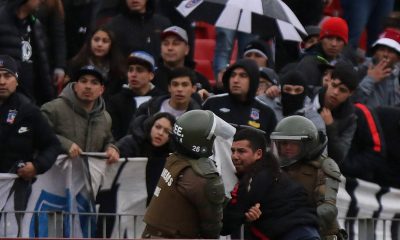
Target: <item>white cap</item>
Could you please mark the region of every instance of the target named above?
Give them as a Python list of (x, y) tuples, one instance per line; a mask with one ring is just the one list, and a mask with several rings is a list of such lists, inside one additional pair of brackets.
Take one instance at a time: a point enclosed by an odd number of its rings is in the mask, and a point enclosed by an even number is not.
[(392, 39), (388, 38), (379, 38), (373, 45), (373, 47), (377, 47), (375, 46), (380, 45), (388, 47), (394, 49), (399, 55), (400, 53), (400, 43)]
[(167, 28), (162, 32), (161, 37), (163, 39), (167, 36), (172, 34), (177, 36), (187, 43), (188, 43), (188, 37), (187, 33), (183, 28), (176, 26), (172, 26), (168, 28)]

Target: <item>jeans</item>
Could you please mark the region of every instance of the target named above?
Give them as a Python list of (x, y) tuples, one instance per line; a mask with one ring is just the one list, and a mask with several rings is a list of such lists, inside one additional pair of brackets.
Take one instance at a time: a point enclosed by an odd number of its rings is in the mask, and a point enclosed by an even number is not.
[(282, 237), (281, 240), (319, 240), (321, 239), (318, 231), (316, 227), (304, 225), (305, 226), (299, 226), (293, 229), (288, 229), (289, 232)]
[(394, 8), (395, 0), (340, 0), (343, 11), (343, 15), (349, 26), (349, 44), (355, 48), (357, 48), (359, 44), (360, 37), (365, 27), (367, 31), (367, 48), (371, 47), (373, 43), (377, 40), (379, 35), (383, 30), (384, 22), (390, 13)]
[(214, 59), (213, 64), (213, 68), (215, 75), (216, 75), (230, 63), (231, 56), (234, 45), (235, 37), (237, 38), (238, 42), (238, 58), (241, 58), (243, 53), (244, 49), (249, 42), (256, 38), (256, 36), (251, 34), (241, 32), (233, 30), (222, 28), (216, 27), (216, 43)]

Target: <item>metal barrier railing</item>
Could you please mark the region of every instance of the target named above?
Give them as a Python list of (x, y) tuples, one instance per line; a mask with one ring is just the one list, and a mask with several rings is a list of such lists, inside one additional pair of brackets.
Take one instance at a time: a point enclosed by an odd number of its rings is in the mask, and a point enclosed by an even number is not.
[[(131, 238), (140, 238), (144, 226), (142, 215), (107, 213), (75, 213), (59, 211), (43, 211), (37, 212), (19, 211), (9, 212), (0, 212), (0, 237), (29, 237), (72, 238), (76, 237), (81, 238), (112, 238), (116, 239)], [(338, 220), (342, 226), (347, 231), (350, 240), (395, 240), (400, 239), (400, 219), (368, 218), (343, 218)], [(86, 226), (80, 234), (78, 231), (82, 231), (82, 226)], [(31, 221), (25, 220), (27, 215)]]
[[(0, 237), (44, 237), (61, 238), (65, 237), (72, 238), (76, 237), (81, 238), (110, 238), (111, 236), (118, 239), (129, 238), (140, 238), (144, 225), (142, 221), (143, 216), (130, 214), (102, 213), (75, 213), (60, 211), (39, 211), (35, 212), (23, 211), (10, 211), (6, 212), (0, 212)], [(82, 225), (87, 227), (82, 231)], [(28, 216), (30, 220), (23, 219)], [(81, 233), (76, 232), (81, 230)]]
[(349, 239), (354, 240), (396, 240), (400, 239), (400, 218), (394, 218), (390, 219), (384, 218), (365, 218), (347, 217), (349, 218), (339, 219), (342, 224), (342, 226), (346, 231), (349, 235)]

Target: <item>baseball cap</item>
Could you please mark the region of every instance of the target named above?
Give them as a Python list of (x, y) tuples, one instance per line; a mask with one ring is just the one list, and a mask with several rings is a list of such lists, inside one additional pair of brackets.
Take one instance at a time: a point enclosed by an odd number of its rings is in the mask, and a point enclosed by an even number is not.
[(391, 28), (387, 28), (380, 36), (380, 40), (379, 38), (372, 46), (374, 50), (377, 47), (375, 46), (382, 45), (391, 48), (394, 50), (400, 55), (400, 30), (395, 29)]
[(0, 69), (3, 70), (4, 70), (12, 74), (17, 78), (18, 78), (18, 70), (16, 61), (11, 57), (7, 55), (0, 55)]
[(77, 81), (78, 81), (79, 78), (84, 75), (91, 75), (96, 77), (102, 85), (104, 84), (105, 80), (105, 78), (101, 70), (100, 70), (93, 65), (87, 65), (78, 70), (78, 71), (75, 76), (74, 80)]
[(133, 51), (128, 57), (128, 65), (137, 64), (139, 64), (145, 66), (149, 71), (154, 72), (156, 68), (155, 65), (155, 61), (152, 55), (144, 51)]
[(171, 35), (175, 35), (179, 37), (179, 38), (187, 43), (188, 43), (188, 37), (187, 33), (183, 28), (176, 26), (172, 26), (167, 28), (162, 32), (161, 37), (161, 39), (163, 39), (168, 36)]

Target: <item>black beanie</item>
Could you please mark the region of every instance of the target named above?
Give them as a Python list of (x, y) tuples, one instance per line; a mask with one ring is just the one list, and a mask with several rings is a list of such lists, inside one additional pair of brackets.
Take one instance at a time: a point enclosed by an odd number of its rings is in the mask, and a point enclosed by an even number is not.
[(337, 62), (334, 67), (334, 69), (332, 73), (332, 79), (338, 79), (340, 80), (342, 84), (346, 85), (349, 89), (350, 91), (354, 91), (357, 87), (359, 83), (358, 75), (352, 64), (343, 61)]
[(274, 85), (278, 85), (279, 80), (279, 76), (277, 74), (272, 68), (264, 67), (260, 67), (259, 69), (260, 77), (261, 77), (272, 83)]
[(301, 72), (297, 70), (293, 70), (286, 73), (281, 77), (280, 82), (281, 86), (283, 86), (285, 84), (296, 85), (300, 85), (306, 88), (306, 80), (305, 75)]

